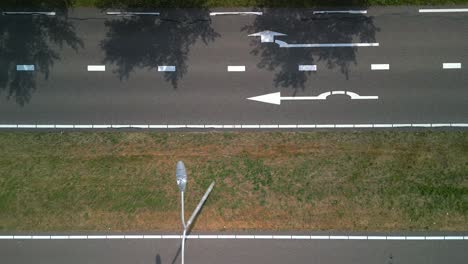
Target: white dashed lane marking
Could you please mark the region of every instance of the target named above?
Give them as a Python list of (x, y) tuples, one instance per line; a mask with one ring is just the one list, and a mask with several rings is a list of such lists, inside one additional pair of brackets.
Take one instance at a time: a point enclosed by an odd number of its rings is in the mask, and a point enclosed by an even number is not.
[(210, 16), (225, 15), (259, 15), (259, 16), (263, 15), (263, 12), (210, 12)]
[(317, 71), (317, 66), (315, 65), (299, 65), (299, 71)]
[(16, 68), (17, 71), (33, 71), (35, 70), (35, 66), (33, 65), (17, 65)]
[(390, 65), (388, 64), (371, 64), (371, 70), (388, 70), (390, 69)]
[(90, 71), (105, 71), (105, 67), (106, 69), (105, 65), (88, 65), (87, 70)]
[(161, 72), (175, 72), (176, 70), (176, 66), (158, 66), (158, 71)]
[(353, 14), (367, 14), (367, 10), (324, 10), (320, 11), (313, 11), (313, 14), (338, 14), (342, 13)]
[(461, 63), (443, 63), (443, 69), (460, 69), (462, 67)]
[(55, 16), (56, 14), (56, 12), (11, 12), (5, 11), (7, 12), (2, 12), (3, 15), (38, 15)]
[(246, 67), (244, 66), (228, 66), (227, 69), (228, 72), (244, 72), (246, 69)]

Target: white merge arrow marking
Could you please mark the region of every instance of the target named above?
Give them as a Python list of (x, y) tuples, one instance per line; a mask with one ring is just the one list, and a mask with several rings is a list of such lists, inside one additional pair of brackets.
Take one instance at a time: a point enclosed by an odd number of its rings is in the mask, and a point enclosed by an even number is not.
[(280, 92), (273, 93), (252, 97), (246, 99), (256, 101), (273, 104), (280, 105), (282, 100), (326, 100), (328, 96), (333, 95), (341, 94), (342, 95), (347, 95), (353, 100), (373, 100), (378, 99), (378, 96), (361, 96), (357, 93), (346, 91), (330, 91), (332, 92), (327, 92), (320, 94), (317, 96), (305, 96), (301, 97), (297, 96), (289, 97), (281, 97)]
[(267, 30), (265, 31), (264, 31), (248, 35), (249, 36), (259, 36), (261, 37), (261, 41), (262, 43), (267, 42), (274, 42), (274, 37), (277, 36), (286, 36), (286, 34), (281, 33)]

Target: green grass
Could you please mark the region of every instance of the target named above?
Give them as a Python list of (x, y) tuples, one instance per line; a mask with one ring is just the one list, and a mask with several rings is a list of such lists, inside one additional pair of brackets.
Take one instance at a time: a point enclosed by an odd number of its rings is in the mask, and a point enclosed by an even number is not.
[(212, 180), (216, 180), (216, 186), (195, 226), (199, 230), (285, 230), (466, 230), (468, 225), (468, 132), (358, 132), (262, 133), (123, 133), (4, 133), (0, 134), (0, 231), (119, 230), (175, 230), (179, 228), (179, 196), (174, 174), (176, 160), (184, 160), (188, 169), (189, 179), (187, 194), (188, 211), (192, 210)]

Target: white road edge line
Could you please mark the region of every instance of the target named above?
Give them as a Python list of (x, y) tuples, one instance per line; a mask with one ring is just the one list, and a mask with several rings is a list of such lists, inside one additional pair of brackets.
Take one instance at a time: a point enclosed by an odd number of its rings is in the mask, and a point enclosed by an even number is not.
[(462, 66), (461, 63), (443, 63), (443, 69), (461, 69)]
[(419, 13), (445, 13), (462, 12), (468, 12), (468, 8), (461, 8), (459, 9), (419, 9)]
[[(313, 240), (411, 240), (415, 241), (434, 240), (468, 240), (468, 236), (365, 236), (361, 235), (357, 236), (337, 235), (259, 235), (201, 235), (195, 234), (186, 236), (189, 239), (248, 239), (252, 240), (263, 239), (288, 240), (300, 239)], [(173, 235), (169, 234), (165, 235), (138, 235), (132, 234), (134, 235), (0, 235), (0, 240), (33, 240), (56, 239), (72, 240), (83, 239), (90, 239), (88, 240), (101, 239), (111, 240), (120, 239), (180, 239), (181, 235)]]
[[(208, 125), (186, 125), (182, 124), (178, 125), (153, 125), (137, 124), (97, 125), (91, 125), (81, 124), (77, 125), (69, 124), (0, 124), (0, 129), (79, 129), (105, 129), (109, 128), (118, 129), (126, 128), (131, 129), (131, 128), (146, 129), (179, 129), (184, 128), (207, 129), (257, 129), (292, 128), (307, 128), (311, 129), (330, 128), (433, 128), (456, 127), (468, 127), (468, 123), (412, 123), (402, 124), (380, 123), (374, 124), (283, 124), (285, 125), (277, 124), (255, 124), (233, 125), (210, 124)], [(361, 98), (353, 98), (357, 100)]]
[(263, 12), (210, 12), (210, 16), (225, 15), (259, 15), (259, 16), (263, 15)]
[(230, 72), (244, 72), (246, 69), (246, 67), (244, 66), (227, 66), (227, 71)]
[(390, 69), (390, 65), (388, 64), (371, 64), (371, 70), (388, 70)]
[(106, 69), (105, 65), (88, 65), (87, 68), (88, 71), (105, 71)]

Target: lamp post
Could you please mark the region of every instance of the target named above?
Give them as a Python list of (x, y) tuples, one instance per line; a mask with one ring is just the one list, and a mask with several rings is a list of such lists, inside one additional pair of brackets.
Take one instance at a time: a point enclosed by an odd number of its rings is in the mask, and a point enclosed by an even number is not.
[(181, 263), (184, 264), (185, 254), (185, 243), (187, 230), (189, 230), (190, 226), (206, 200), (208, 197), (214, 186), (215, 182), (212, 182), (199, 203), (193, 212), (187, 223), (185, 223), (184, 208), (184, 194), (187, 183), (187, 176), (185, 166), (182, 161), (178, 161), (176, 168), (176, 179), (181, 195), (181, 217), (183, 229), (181, 250), (182, 252)]

